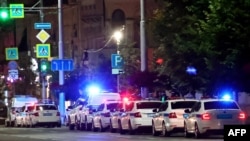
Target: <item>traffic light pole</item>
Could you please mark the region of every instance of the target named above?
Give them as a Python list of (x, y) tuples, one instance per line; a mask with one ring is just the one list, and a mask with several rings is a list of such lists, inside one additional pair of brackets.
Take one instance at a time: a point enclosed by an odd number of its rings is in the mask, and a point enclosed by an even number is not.
[[(58, 24), (59, 38), (58, 45), (59, 59), (63, 59), (64, 58), (63, 53), (63, 25), (62, 21), (63, 23), (62, 16), (62, 0), (58, 0)], [(65, 111), (65, 93), (62, 91), (60, 91), (59, 96), (59, 107), (61, 118), (61, 123), (64, 124), (65, 122), (64, 123)], [(59, 85), (62, 86), (64, 85), (64, 72), (63, 70), (59, 70)]]
[[(44, 75), (41, 75), (42, 79), (41, 77), (42, 81), (42, 93), (41, 91), (42, 95), (42, 99), (46, 99), (46, 85), (45, 87), (46, 79), (46, 73), (44, 77)], [(40, 22), (42, 23), (44, 20), (44, 16), (43, 9), (41, 9), (39, 10)], [(43, 7), (43, 0), (39, 0), (40, 7)]]

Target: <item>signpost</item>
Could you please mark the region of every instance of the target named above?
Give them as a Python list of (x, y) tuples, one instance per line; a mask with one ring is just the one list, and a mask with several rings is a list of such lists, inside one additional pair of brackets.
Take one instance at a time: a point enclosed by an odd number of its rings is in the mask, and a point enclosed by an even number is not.
[(112, 54), (111, 57), (112, 73), (113, 74), (119, 74), (117, 75), (124, 73), (123, 69), (124, 61), (122, 57), (118, 54)]
[(49, 58), (51, 53), (50, 52), (50, 44), (36, 44), (36, 57), (39, 58)]
[(44, 43), (48, 40), (50, 36), (46, 31), (42, 29), (37, 35), (36, 38), (37, 36), (37, 40), (38, 39), (43, 43)]
[(73, 65), (74, 63), (72, 59), (53, 59), (51, 62), (51, 70), (54, 71), (72, 71), (73, 69)]
[(35, 29), (51, 29), (51, 23), (35, 23), (34, 26)]
[(10, 13), (10, 18), (24, 18), (24, 4), (11, 4), (9, 5)]
[(6, 56), (6, 60), (18, 60), (18, 48), (6, 48), (5, 51)]

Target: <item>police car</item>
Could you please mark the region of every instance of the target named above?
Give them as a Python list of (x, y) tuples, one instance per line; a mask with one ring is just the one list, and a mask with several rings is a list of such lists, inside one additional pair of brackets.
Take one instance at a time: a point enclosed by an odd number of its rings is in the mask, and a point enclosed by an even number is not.
[(60, 113), (56, 105), (52, 103), (36, 103), (38, 104), (34, 104), (34, 106), (28, 111), (29, 113), (29, 118), (31, 120), (27, 122), (31, 125), (29, 126), (40, 126), (57, 127), (61, 127), (61, 124)]
[(152, 110), (156, 108), (159, 108), (162, 103), (161, 101), (157, 100), (135, 100), (133, 101), (129, 101), (125, 104), (125, 108), (123, 113), (122, 113), (120, 118), (118, 122), (119, 124), (119, 128), (120, 134), (125, 134), (123, 133), (129, 132), (129, 134), (135, 134), (138, 129), (145, 128), (151, 128), (152, 124), (152, 119), (155, 113), (154, 114)]
[(194, 106), (190, 109), (186, 109), (185, 111), (184, 118), (184, 128), (185, 137), (189, 137), (193, 135), (197, 138), (210, 134), (223, 134), (224, 125), (231, 124), (239, 125), (244, 124), (246, 119), (246, 115), (235, 101), (230, 99), (203, 99), (197, 102), (196, 102)]
[(33, 109), (34, 104), (25, 104), (22, 108), (18, 109), (16, 109), (16, 116), (14, 122), (14, 126), (17, 127), (28, 127), (32, 126), (30, 121), (29, 112), (29, 111)]
[(117, 105), (113, 112), (112, 113), (110, 119), (110, 132), (114, 133), (118, 131), (119, 129), (119, 124), (118, 124), (121, 117), (121, 115), (124, 111), (125, 107), (125, 105), (128, 101), (129, 99), (126, 97), (124, 97), (122, 101), (118, 104)]
[(156, 113), (152, 120), (152, 135), (156, 136), (162, 134), (160, 135), (166, 136), (170, 136), (171, 133), (176, 132), (183, 132), (184, 130), (184, 117), (183, 119), (184, 110), (188, 108), (192, 108), (192, 106), (198, 101), (194, 99), (186, 99), (178, 98), (176, 99), (171, 99), (164, 102), (158, 109), (155, 109), (152, 111)]
[(70, 130), (74, 130), (76, 126), (77, 131), (78, 130), (83, 130), (84, 127), (82, 123), (81, 122), (81, 116), (80, 116), (84, 106), (87, 104), (85, 100), (80, 98), (79, 98), (74, 105), (68, 107), (67, 114), (68, 115), (67, 118), (69, 129)]
[(98, 130), (102, 132), (103, 131), (109, 127), (110, 127), (111, 116), (114, 114), (115, 114), (117, 106), (120, 105), (121, 105), (121, 101), (107, 101), (103, 103), (97, 108), (97, 110), (94, 114), (92, 121), (92, 131), (96, 131)]

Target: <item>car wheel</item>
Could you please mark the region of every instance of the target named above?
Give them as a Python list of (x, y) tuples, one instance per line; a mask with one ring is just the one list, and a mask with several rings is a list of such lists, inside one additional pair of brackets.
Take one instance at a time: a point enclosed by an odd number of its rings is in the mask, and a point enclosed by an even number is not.
[(195, 138), (200, 138), (201, 136), (197, 123), (195, 123), (195, 133), (194, 131)]
[(99, 121), (100, 127), (100, 132), (104, 132), (105, 130), (102, 125), (102, 121), (101, 120)]
[(110, 122), (110, 131), (111, 133), (115, 133), (116, 130), (114, 129), (111, 121)]
[(125, 130), (123, 130), (122, 126), (121, 121), (118, 122), (119, 128), (120, 135), (121, 134), (125, 134)]
[(91, 125), (92, 123), (92, 130), (93, 132), (97, 132), (97, 127), (96, 129), (93, 119)]
[(162, 135), (166, 137), (169, 136), (170, 136), (170, 132), (167, 131), (165, 123), (163, 121), (162, 126)]
[(18, 126), (16, 119), (14, 122), (14, 127), (19, 127), (19, 124)]
[(152, 135), (155, 136), (159, 136), (159, 132), (157, 131), (156, 131), (154, 123), (152, 123)]
[(76, 129), (79, 130), (80, 130), (80, 123), (77, 117), (75, 117), (75, 121)]
[(130, 135), (134, 135), (135, 133), (135, 131), (132, 127), (131, 121), (130, 120), (128, 124), (129, 128), (129, 133)]
[(74, 130), (75, 126), (75, 125), (71, 123), (71, 119), (69, 118), (68, 122), (69, 120), (69, 124), (68, 127), (69, 125), (69, 130)]
[(185, 122), (184, 123), (184, 137), (189, 138), (191, 137), (191, 134), (187, 132), (189, 131), (188, 130)]
[(89, 124), (87, 121), (87, 117), (85, 117), (85, 129), (86, 131), (90, 131), (92, 128), (92, 123)]

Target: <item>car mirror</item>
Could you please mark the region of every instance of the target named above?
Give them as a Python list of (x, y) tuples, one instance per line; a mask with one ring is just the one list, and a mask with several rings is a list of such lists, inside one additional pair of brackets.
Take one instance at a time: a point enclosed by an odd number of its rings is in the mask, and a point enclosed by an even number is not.
[(153, 109), (152, 112), (155, 112), (153, 113), (157, 112), (157, 109)]
[(185, 109), (184, 112), (185, 113), (190, 113), (190, 110), (189, 109)]

